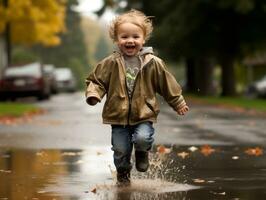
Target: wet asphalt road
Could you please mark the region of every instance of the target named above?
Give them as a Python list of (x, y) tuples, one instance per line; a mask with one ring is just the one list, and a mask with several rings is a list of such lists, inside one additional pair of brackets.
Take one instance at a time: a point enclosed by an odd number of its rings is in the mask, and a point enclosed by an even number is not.
[(0, 200), (45, 199), (74, 199), (78, 200), (99, 199), (121, 200), (138, 199), (197, 199), (201, 200), (212, 199), (266, 199), (266, 159), (264, 154), (266, 134), (265, 117), (208, 107), (191, 105), (190, 113), (184, 117), (177, 117), (173, 111), (162, 103), (160, 116), (158, 122), (155, 126), (156, 130), (155, 143), (152, 153), (150, 154), (151, 166), (147, 173), (132, 172), (132, 186), (118, 189), (115, 185), (115, 171), (112, 161), (112, 153), (110, 143), (110, 126), (101, 124), (101, 114), (102, 104), (92, 107), (86, 105), (82, 93), (73, 94), (62, 94), (55, 96), (49, 101), (45, 101), (37, 104), (47, 110), (46, 114), (36, 117), (31, 121), (10, 126), (0, 124)]

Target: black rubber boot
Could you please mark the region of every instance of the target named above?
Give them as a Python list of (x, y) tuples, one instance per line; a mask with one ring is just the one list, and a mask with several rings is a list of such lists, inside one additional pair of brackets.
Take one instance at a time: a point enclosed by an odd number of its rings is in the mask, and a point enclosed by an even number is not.
[(129, 186), (130, 184), (130, 171), (124, 171), (122, 172), (117, 172), (117, 185), (120, 186)]
[(135, 151), (136, 168), (139, 172), (146, 172), (148, 170), (149, 166), (149, 160), (148, 151)]

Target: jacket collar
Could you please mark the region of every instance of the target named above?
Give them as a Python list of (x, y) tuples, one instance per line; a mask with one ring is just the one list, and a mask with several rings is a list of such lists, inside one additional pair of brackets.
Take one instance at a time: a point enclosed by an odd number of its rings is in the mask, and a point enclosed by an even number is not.
[[(140, 57), (141, 63), (141, 68), (142, 68), (147, 64), (153, 59), (153, 48), (151, 47), (143, 47), (141, 51), (139, 52), (138, 56)], [(120, 58), (119, 59), (123, 60), (122, 56), (123, 56), (122, 52), (118, 49), (113, 52), (113, 57), (116, 59)]]

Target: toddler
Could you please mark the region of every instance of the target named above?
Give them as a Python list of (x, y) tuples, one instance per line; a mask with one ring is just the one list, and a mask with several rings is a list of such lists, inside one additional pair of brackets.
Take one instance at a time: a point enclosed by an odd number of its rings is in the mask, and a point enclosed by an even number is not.
[(148, 152), (152, 148), (154, 131), (153, 125), (156, 121), (159, 113), (159, 104), (156, 98), (156, 93), (160, 94), (173, 109), (180, 115), (184, 115), (189, 109), (181, 93), (181, 89), (174, 77), (170, 74), (162, 60), (154, 55), (151, 47), (142, 47), (149, 38), (153, 29), (151, 20), (141, 12), (136, 10), (132, 10), (128, 12), (118, 16), (113, 20), (109, 28), (109, 33), (111, 38), (117, 46), (119, 50), (105, 58), (95, 67), (86, 80), (86, 102), (90, 105), (94, 105), (101, 101), (106, 93), (106, 99), (102, 113), (103, 123), (107, 124), (111, 124), (111, 140), (114, 162), (117, 172), (117, 185), (126, 185), (130, 184), (131, 158), (133, 147), (135, 152), (135, 165), (137, 170), (141, 172), (147, 171), (149, 164)]

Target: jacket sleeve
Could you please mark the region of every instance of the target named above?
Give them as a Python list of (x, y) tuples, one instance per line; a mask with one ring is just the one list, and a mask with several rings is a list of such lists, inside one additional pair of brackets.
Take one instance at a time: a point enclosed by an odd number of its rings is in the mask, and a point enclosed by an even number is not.
[(89, 99), (87, 98), (93, 97), (97, 98), (100, 102), (106, 93), (108, 85), (108, 74), (107, 69), (108, 67), (105, 62), (102, 62), (98, 64), (85, 80), (86, 84), (87, 85), (85, 94), (86, 98), (87, 101)]
[(182, 91), (181, 87), (177, 82), (174, 76), (167, 70), (165, 65), (163, 61), (161, 60), (160, 59), (158, 63), (157, 61), (157, 75), (156, 79), (157, 85), (157, 92), (162, 96), (163, 96), (167, 103), (176, 111), (181, 107), (185, 105), (186, 105), (186, 103), (182, 95)]

